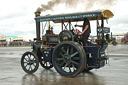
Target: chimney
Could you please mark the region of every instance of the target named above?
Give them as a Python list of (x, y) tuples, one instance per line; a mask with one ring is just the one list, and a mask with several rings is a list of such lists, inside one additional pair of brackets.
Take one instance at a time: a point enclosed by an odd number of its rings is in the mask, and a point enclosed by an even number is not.
[[(38, 21), (36, 21), (36, 38), (37, 42), (40, 41), (40, 22)], [(35, 17), (36, 17), (40, 16), (41, 12), (35, 12)]]

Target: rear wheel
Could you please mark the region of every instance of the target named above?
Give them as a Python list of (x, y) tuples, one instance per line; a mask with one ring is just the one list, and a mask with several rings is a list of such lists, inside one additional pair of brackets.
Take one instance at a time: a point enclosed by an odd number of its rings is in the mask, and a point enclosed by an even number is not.
[(39, 66), (39, 61), (37, 55), (33, 52), (26, 52), (22, 55), (21, 62), (21, 66), (23, 70), (27, 73), (32, 73), (36, 72)]
[(55, 48), (53, 52), (53, 59), (52, 61), (55, 68), (60, 75), (70, 77), (76, 76), (78, 74), (83, 71), (83, 68), (84, 70), (86, 59), (85, 61), (86, 57), (85, 59), (85, 54), (84, 50), (82, 46), (75, 42), (70, 41), (67, 41), (63, 42), (57, 45)]

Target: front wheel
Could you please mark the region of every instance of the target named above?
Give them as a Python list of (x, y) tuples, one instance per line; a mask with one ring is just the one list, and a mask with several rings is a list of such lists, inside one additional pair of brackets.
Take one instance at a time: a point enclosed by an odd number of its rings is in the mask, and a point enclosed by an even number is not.
[(85, 52), (82, 46), (75, 42), (70, 41), (66, 41), (64, 42), (63, 42), (57, 45), (54, 50), (53, 52), (53, 56), (52, 61), (55, 68), (58, 73), (63, 76), (72, 77), (76, 76), (78, 74), (83, 71), (83, 70), (86, 65), (86, 60), (85, 55), (86, 57)]
[(23, 70), (27, 73), (32, 73), (36, 72), (39, 66), (39, 61), (37, 55), (33, 52), (26, 52), (22, 55), (21, 62), (21, 66)]

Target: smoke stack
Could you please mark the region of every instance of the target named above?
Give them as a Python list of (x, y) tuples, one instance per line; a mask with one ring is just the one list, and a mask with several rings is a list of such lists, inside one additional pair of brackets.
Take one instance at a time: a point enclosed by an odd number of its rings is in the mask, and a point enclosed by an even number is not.
[[(36, 21), (36, 38), (37, 42), (40, 41), (40, 22)], [(35, 17), (36, 17), (40, 16), (41, 12), (35, 12)]]
[(36, 17), (40, 16), (41, 12), (40, 11), (36, 11), (35, 13), (35, 17)]

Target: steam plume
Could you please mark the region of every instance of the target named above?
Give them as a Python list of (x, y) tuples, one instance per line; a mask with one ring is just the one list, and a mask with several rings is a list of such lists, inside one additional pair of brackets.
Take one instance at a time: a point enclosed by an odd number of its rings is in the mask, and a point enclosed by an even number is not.
[(71, 7), (69, 8), (73, 7), (74, 9), (77, 8), (77, 4), (81, 3), (79, 4), (84, 5), (85, 5), (85, 9), (86, 11), (90, 9), (95, 5), (102, 6), (102, 8), (96, 8), (99, 9), (108, 8), (113, 5), (114, 5), (117, 0), (51, 0), (53, 1), (49, 1), (47, 5), (42, 4), (40, 9), (39, 7), (37, 10), (37, 13), (39, 11), (40, 12), (50, 10), (55, 10), (53, 9), (55, 5), (56, 7), (57, 5), (65, 3), (67, 7)]
[(65, 3), (67, 5), (65, 6), (71, 7), (75, 7), (77, 5), (75, 4), (79, 2), (79, 0), (51, 0), (53, 1), (49, 1), (47, 5), (41, 4), (41, 9), (40, 7), (36, 10), (40, 12), (42, 11), (51, 10), (53, 10), (53, 7), (59, 4)]

